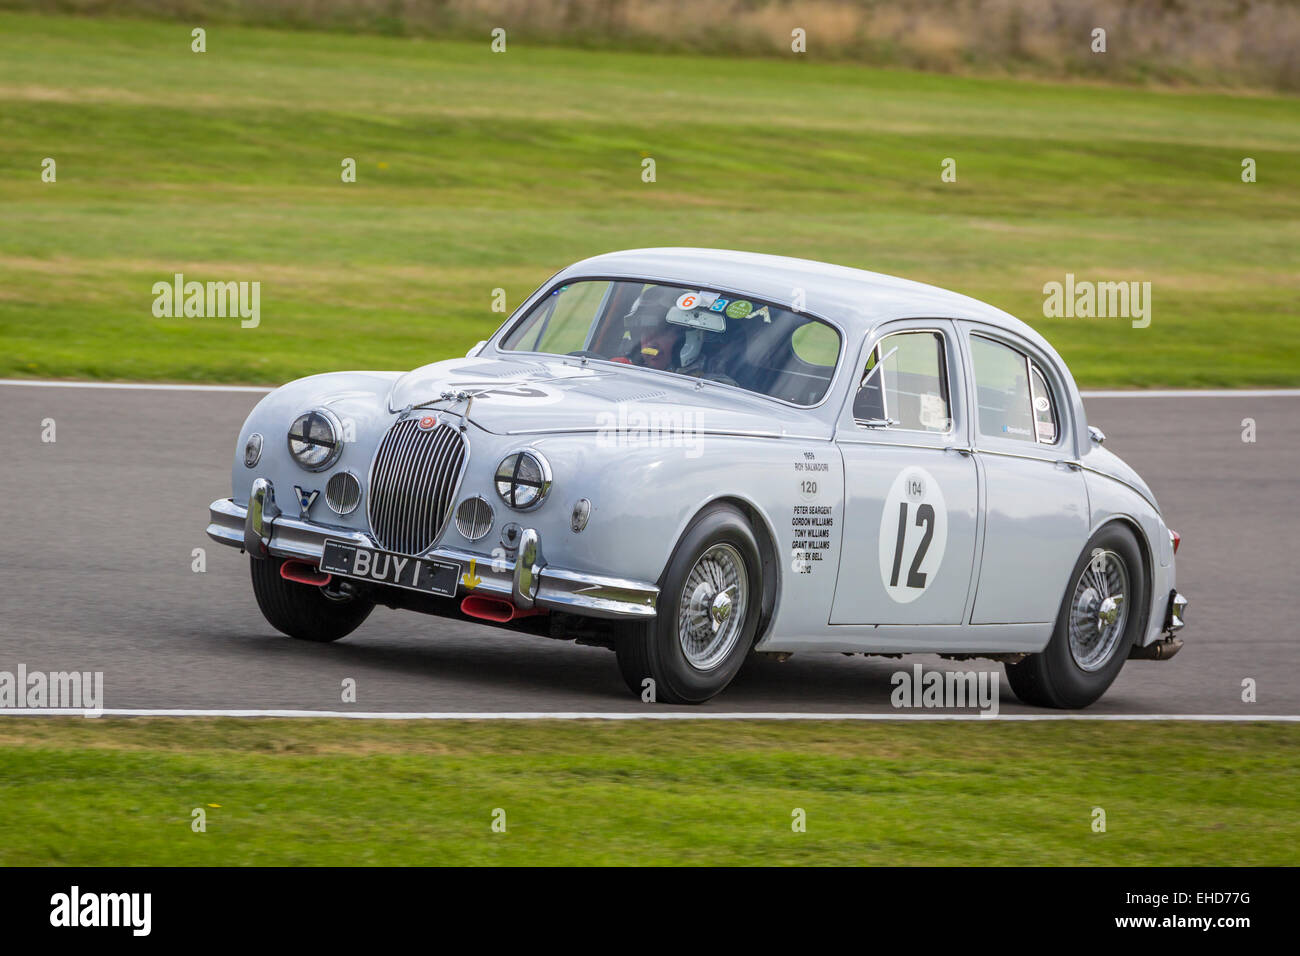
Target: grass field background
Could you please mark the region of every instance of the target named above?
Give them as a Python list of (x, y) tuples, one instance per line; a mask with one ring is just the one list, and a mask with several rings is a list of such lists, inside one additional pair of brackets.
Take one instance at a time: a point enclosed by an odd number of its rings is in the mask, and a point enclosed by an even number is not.
[[(505, 288), (509, 307), (568, 262), (611, 249), (661, 245), (716, 246), (811, 257), (925, 280), (983, 298), (1031, 321), (1060, 349), (1084, 386), (1300, 386), (1300, 99), (949, 77), (815, 62), (663, 56), (512, 46), (502, 55), (479, 43), (211, 27), (205, 54), (193, 53), (185, 24), (0, 13), (0, 376), (278, 383), (301, 374), (341, 368), (403, 368), (462, 353), (504, 318), (491, 310), (493, 288)], [(1152, 281), (1153, 324), (1134, 330), (1126, 319), (1042, 319), (1043, 285), (1070, 272), (1080, 279)], [(261, 326), (250, 330), (229, 319), (153, 318), (151, 286), (178, 271), (188, 279), (262, 282)], [(358, 183), (340, 182), (342, 158), (357, 159)], [(1241, 182), (1241, 159), (1256, 159), (1259, 182)], [(939, 181), (944, 157), (957, 159), (957, 183)], [(42, 158), (57, 160), (57, 183), (40, 181)], [(643, 157), (656, 159), (657, 183), (641, 182)]]
[[(585, 864), (1290, 865), (1300, 836), (1300, 728), (1295, 725), (1084, 722), (919, 724), (696, 722), (395, 722), (306, 720), (13, 718), (0, 724), (0, 865)], [(195, 807), (207, 813), (207, 832), (190, 830)], [(806, 813), (806, 833), (792, 832), (795, 808)], [(506, 832), (492, 832), (492, 813), (505, 810)], [(1105, 833), (1092, 830), (1096, 806), (1106, 813)]]

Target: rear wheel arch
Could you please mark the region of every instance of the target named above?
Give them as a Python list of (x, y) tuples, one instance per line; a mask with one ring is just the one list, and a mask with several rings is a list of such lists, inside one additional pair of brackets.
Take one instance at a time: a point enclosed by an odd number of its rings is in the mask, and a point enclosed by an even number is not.
[[(1145, 531), (1138, 520), (1127, 514), (1114, 514), (1101, 522), (1089, 532), (1088, 540), (1091, 541), (1096, 534), (1107, 527), (1119, 525), (1127, 529), (1135, 537), (1142, 560), (1142, 571), (1148, 590), (1148, 598), (1154, 583), (1154, 569), (1152, 548)], [(1150, 600), (1145, 607), (1139, 609), (1141, 626), (1138, 636), (1139, 642), (1145, 635), (1150, 622)]]
[[(1150, 559), (1141, 530), (1135, 528), (1131, 518), (1117, 517), (1101, 522), (1082, 547), (1060, 605), (1051, 638), (1043, 650), (1016, 661), (1007, 660), (1003, 667), (1012, 690), (1022, 702), (1035, 706), (1072, 709), (1086, 707), (1103, 695), (1118, 675), (1137, 640), (1144, 632), (1151, 602), (1151, 582), (1146, 566)], [(1128, 614), (1117, 637), (1105, 629), (1115, 618), (1098, 620), (1093, 615), (1107, 610), (1099, 595), (1109, 595), (1109, 586), (1085, 577), (1095, 556), (1104, 553), (1102, 572), (1097, 572), (1119, 584), (1128, 606), (1137, 610)], [(1081, 629), (1076, 647), (1076, 625)], [(1093, 631), (1089, 648), (1088, 630)], [(1113, 603), (1108, 613), (1115, 614)]]

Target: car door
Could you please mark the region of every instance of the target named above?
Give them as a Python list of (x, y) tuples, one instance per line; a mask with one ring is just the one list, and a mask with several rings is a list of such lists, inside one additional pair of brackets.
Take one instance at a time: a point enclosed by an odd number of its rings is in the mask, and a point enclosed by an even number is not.
[(972, 624), (1049, 623), (1056, 619), (1067, 580), (1088, 536), (1089, 516), (1087, 492), (1082, 471), (1073, 452), (1073, 427), (1065, 387), (1050, 359), (1010, 332), (972, 323), (959, 323), (969, 371), (969, 404), (974, 408), (972, 434), (985, 497), (983, 544), (972, 618)]
[(954, 323), (947, 320), (911, 320), (887, 324), (867, 337), (854, 370), (857, 383), (837, 424), (836, 439), (844, 460), (845, 513), (840, 563), (830, 624), (885, 625), (960, 625), (965, 619), (976, 546), (978, 507), (977, 471), (970, 450), (960, 346)]

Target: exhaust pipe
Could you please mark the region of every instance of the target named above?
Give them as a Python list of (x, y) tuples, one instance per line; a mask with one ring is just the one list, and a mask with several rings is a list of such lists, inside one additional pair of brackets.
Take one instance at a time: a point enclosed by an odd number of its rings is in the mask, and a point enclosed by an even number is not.
[(508, 600), (482, 595), (472, 594), (466, 596), (461, 602), (461, 611), (468, 616), (494, 623), (506, 623), (524, 617), (528, 617), (547, 613), (547, 609), (535, 607), (521, 610)]
[(294, 559), (283, 561), (280, 568), (280, 574), (283, 579), (306, 585), (319, 586), (328, 585), (332, 579), (332, 574), (321, 572), (317, 566), (308, 562)]
[(1170, 637), (1142, 647), (1134, 646), (1129, 655), (1129, 659), (1164, 661), (1173, 657), (1183, 648), (1183, 641), (1176, 637)]

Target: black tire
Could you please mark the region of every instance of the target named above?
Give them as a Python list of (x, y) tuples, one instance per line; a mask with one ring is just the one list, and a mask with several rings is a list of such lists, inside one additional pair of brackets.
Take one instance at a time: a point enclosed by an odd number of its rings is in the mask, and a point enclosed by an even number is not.
[[(733, 507), (719, 504), (702, 514), (691, 526), (677, 546), (660, 583), (658, 615), (651, 621), (625, 625), (614, 641), (618, 664), (628, 688), (638, 697), (645, 695), (647, 678), (653, 681), (655, 703), (701, 704), (722, 691), (738, 673), (753, 645), (762, 603), (761, 561), (757, 540), (745, 517)], [(742, 559), (746, 578), (747, 595), (738, 635), (723, 660), (703, 671), (687, 660), (677, 633), (683, 586), (700, 558), (709, 550), (720, 544), (731, 545)]]
[(254, 593), (259, 607), (266, 620), (279, 631), (295, 639), (321, 643), (337, 641), (354, 631), (368, 616), (375, 605), (372, 600), (359, 596), (346, 600), (334, 600), (324, 595), (320, 587), (289, 581), (280, 576), (281, 560), (270, 557), (259, 559), (250, 557), (250, 570)]
[[(1134, 643), (1146, 625), (1149, 602), (1149, 586), (1140, 548), (1132, 532), (1122, 524), (1112, 523), (1100, 529), (1086, 545), (1070, 576), (1052, 637), (1043, 652), (1031, 655), (1018, 663), (1004, 665), (1009, 684), (1017, 697), (1028, 705), (1063, 709), (1085, 708), (1103, 695), (1121, 670)], [(1124, 561), (1129, 582), (1125, 601), (1128, 610), (1123, 630), (1108, 659), (1095, 670), (1085, 670), (1079, 665), (1070, 649), (1069, 630), (1071, 608), (1076, 586), (1097, 549), (1113, 552)]]

